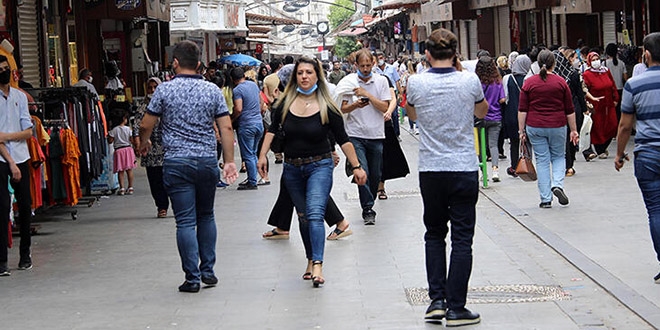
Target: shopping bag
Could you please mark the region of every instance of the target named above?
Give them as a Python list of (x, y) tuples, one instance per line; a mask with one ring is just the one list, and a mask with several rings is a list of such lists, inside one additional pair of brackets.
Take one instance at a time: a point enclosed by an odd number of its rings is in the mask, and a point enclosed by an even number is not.
[(583, 151), (590, 148), (591, 146), (590, 132), (591, 132), (593, 121), (590, 114), (585, 114), (582, 126), (580, 130), (579, 139), (579, 151)]
[(534, 166), (532, 160), (529, 150), (527, 147), (526, 143), (522, 142), (520, 147), (521, 153), (515, 172), (523, 181), (533, 181), (537, 180), (537, 174)]

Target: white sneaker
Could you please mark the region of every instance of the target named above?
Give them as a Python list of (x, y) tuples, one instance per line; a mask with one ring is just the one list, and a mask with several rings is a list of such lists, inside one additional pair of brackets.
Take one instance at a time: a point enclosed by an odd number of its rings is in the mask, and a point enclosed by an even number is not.
[(492, 178), (493, 182), (500, 182), (499, 172), (497, 167), (494, 167), (493, 170), (492, 174)]
[(414, 135), (419, 135), (419, 131), (417, 127), (415, 127), (413, 131), (414, 133)]

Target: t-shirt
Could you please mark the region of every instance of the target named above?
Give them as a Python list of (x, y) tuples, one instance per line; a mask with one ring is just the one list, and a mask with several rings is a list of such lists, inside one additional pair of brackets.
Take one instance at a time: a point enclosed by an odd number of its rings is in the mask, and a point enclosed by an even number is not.
[[(366, 106), (355, 110), (345, 115), (345, 121), (344, 123), (346, 131), (349, 137), (368, 139), (385, 139), (383, 113), (375, 108), (371, 102)], [(358, 85), (377, 98), (384, 101), (391, 101), (391, 95), (387, 78), (378, 74), (372, 74), (372, 76), (366, 83), (361, 79), (357, 78)], [(343, 101), (352, 102), (353, 95), (348, 95), (343, 97)]]
[(408, 77), (407, 88), (407, 103), (414, 107), (418, 116), (417, 123), (420, 129), (419, 158), (419, 172), (470, 172), (478, 170), (478, 162), (474, 145), (474, 114), (475, 104), (485, 99), (479, 78), (474, 73), (457, 71), (453, 68), (432, 68), (428, 71)]
[(657, 84), (660, 79), (660, 66), (652, 66), (646, 70), (646, 72), (627, 81), (624, 87), (621, 105), (621, 113), (634, 114), (636, 118), (635, 152), (651, 148), (656, 149), (660, 148), (660, 85)]
[(173, 80), (160, 84), (156, 90), (147, 108), (147, 113), (161, 117), (161, 126), (163, 145), (165, 152), (165, 159), (182, 158), (217, 157), (215, 132), (213, 128), (213, 122), (215, 118), (229, 115), (223, 95), (217, 85), (203, 80), (202, 75), (188, 75), (178, 74)]
[(647, 66), (643, 63), (637, 63), (633, 68), (633, 72), (632, 76), (635, 77), (643, 73), (647, 70)]
[(619, 59), (618, 61), (618, 65), (614, 65), (613, 60), (608, 58), (605, 63), (606, 66), (610, 71), (614, 79), (615, 84), (618, 90), (622, 90), (624, 86), (623, 73), (627, 74), (627, 69), (625, 63)]
[(481, 84), (484, 91), (484, 95), (489, 105), (488, 111), (485, 117), (485, 120), (492, 121), (502, 121), (501, 106), (502, 105), (498, 102), (505, 97), (503, 85), (501, 82), (496, 82), (489, 85)]
[(567, 122), (566, 116), (574, 112), (574, 106), (569, 87), (564, 79), (554, 74), (547, 74), (547, 81), (543, 81), (539, 75), (535, 75), (525, 80), (520, 94), (519, 107), (519, 112), (527, 112), (526, 125), (538, 128), (555, 128), (565, 126)]
[(328, 76), (328, 81), (333, 84), (338, 84), (341, 79), (346, 76), (346, 73), (343, 71), (342, 70), (336, 71), (333, 70)]
[(272, 94), (278, 88), (280, 81), (279, 77), (278, 77), (277, 73), (274, 73), (270, 74), (264, 78), (263, 83), (264, 87), (267, 87), (270, 95), (267, 95), (271, 100), (275, 98)]
[(260, 92), (257, 84), (249, 80), (245, 80), (238, 85), (233, 89), (233, 95), (234, 107), (237, 100), (242, 99), (242, 110), (239, 116), (236, 120), (239, 128), (244, 127), (258, 125), (262, 125), (262, 119), (260, 105)]
[(130, 139), (132, 134), (131, 130), (128, 126), (120, 125), (112, 129), (108, 134), (109, 136), (113, 138), (113, 145), (115, 149), (121, 148), (123, 147), (127, 147), (131, 145)]

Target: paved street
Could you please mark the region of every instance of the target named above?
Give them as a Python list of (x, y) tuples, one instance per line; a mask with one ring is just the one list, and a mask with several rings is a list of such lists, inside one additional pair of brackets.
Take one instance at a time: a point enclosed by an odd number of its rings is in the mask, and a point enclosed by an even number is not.
[[(324, 267), (326, 286), (321, 289), (313, 289), (310, 282), (301, 279), (306, 263), (298, 230), (294, 225), (289, 241), (265, 241), (260, 234), (271, 228), (265, 223), (277, 193), (281, 165), (271, 165), (273, 184), (254, 191), (236, 191), (236, 184), (216, 194), (216, 218), (219, 233), (216, 270), (220, 284), (192, 295), (176, 292), (183, 279), (176, 248), (174, 218), (157, 219), (142, 168), (136, 172), (136, 195), (102, 198), (90, 208), (77, 206), (78, 220), (71, 220), (67, 212), (73, 208), (53, 209), (37, 217), (43, 228), (33, 240), (33, 270), (17, 271), (18, 250), (10, 250), (11, 277), (0, 278), (0, 292), (5, 306), (0, 318), (7, 329), (438, 329), (443, 327), (422, 321), (428, 303), (422, 300), (426, 285), (421, 201), (416, 173), (417, 139), (402, 130), (402, 144), (414, 174), (387, 183), (388, 201), (377, 201), (375, 209), (378, 214), (376, 226), (362, 226), (357, 191), (340, 169), (336, 169), (333, 196), (351, 224), (354, 235), (342, 240), (327, 242)], [(481, 190), (474, 248), (474, 264), (468, 308), (481, 313), (482, 323), (464, 329), (651, 329), (660, 326), (660, 288), (651, 280), (659, 270), (651, 245), (645, 209), (629, 162), (620, 174), (614, 171), (611, 158), (587, 163), (578, 159), (575, 176), (566, 180), (565, 188), (572, 204), (562, 208), (555, 202), (552, 209), (540, 209), (536, 184), (508, 177)], [(502, 174), (508, 164), (507, 160), (501, 162)]]

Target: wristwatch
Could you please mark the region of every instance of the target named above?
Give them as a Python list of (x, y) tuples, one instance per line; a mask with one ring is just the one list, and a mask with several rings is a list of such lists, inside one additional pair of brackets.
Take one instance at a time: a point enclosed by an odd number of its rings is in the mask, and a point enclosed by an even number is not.
[(362, 168), (361, 164), (358, 165), (351, 168), (352, 171)]

